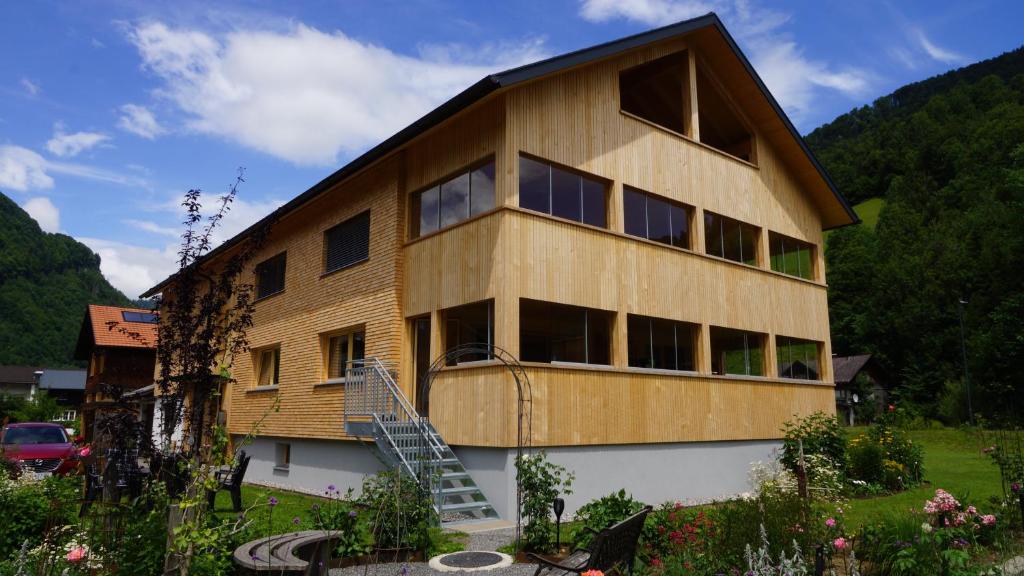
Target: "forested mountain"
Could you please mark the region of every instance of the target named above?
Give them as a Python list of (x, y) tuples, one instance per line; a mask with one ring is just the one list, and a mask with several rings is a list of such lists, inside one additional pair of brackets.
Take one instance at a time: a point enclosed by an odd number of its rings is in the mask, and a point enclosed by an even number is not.
[(854, 203), (878, 197), (885, 200), (875, 230), (861, 224), (830, 233), (826, 249), (834, 353), (843, 354), (875, 352), (899, 384), (898, 395), (951, 422), (966, 416), (959, 321), (960, 299), (967, 302), (963, 307), (969, 369), (975, 412), (1024, 419), (1024, 128), (1024, 53), (1022, 49), (902, 88), (868, 106), (851, 111), (808, 135), (806, 140), (844, 194)]
[(0, 193), (0, 365), (31, 365), (53, 367), (73, 365), (72, 355), (87, 303), (127, 305), (129, 300), (105, 280), (99, 270), (100, 258), (88, 248), (67, 235), (44, 233), (30, 216), (8, 197)]

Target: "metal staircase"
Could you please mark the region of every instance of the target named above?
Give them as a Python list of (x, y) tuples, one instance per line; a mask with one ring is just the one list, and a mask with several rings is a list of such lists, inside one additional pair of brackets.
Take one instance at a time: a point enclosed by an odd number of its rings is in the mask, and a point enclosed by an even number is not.
[(367, 358), (362, 365), (349, 368), (346, 373), (344, 422), (346, 434), (364, 438), (371, 437), (386, 463), (415, 479), (431, 494), (435, 509), (444, 524), (481, 520), (496, 519), (497, 514), (456, 455), (427, 419), (418, 415), (395, 381), (393, 371), (377, 358)]

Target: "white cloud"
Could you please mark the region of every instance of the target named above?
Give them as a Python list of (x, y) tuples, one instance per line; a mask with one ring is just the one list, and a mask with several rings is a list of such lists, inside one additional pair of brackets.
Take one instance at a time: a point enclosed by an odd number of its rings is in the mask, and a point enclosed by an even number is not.
[(962, 55), (938, 46), (932, 42), (928, 38), (921, 29), (913, 28), (911, 34), (917, 42), (920, 48), (932, 59), (946, 64), (956, 64), (963, 63), (967, 60)]
[(709, 0), (705, 2), (690, 0), (581, 0), (580, 15), (588, 21), (603, 22), (615, 19), (625, 19), (651, 26), (662, 26), (716, 11), (731, 31), (745, 47), (755, 68), (771, 92), (787, 111), (797, 120), (810, 113), (820, 90), (825, 89), (851, 96), (861, 95), (869, 90), (869, 75), (859, 68), (838, 69), (826, 62), (808, 57), (800, 46), (782, 29), (791, 17), (787, 13), (763, 8), (747, 0)]
[(132, 175), (128, 175), (102, 168), (82, 164), (47, 160), (37, 153), (24, 147), (3, 144), (0, 148), (0, 189), (12, 189), (20, 192), (53, 188), (54, 182), (51, 173), (62, 174), (75, 177), (133, 187), (149, 188), (149, 184), (145, 179)]
[(110, 137), (104, 134), (95, 132), (78, 132), (71, 134), (65, 133), (62, 125), (58, 123), (55, 127), (54, 135), (46, 144), (47, 149), (56, 156), (63, 157), (73, 157), (82, 152), (99, 145), (106, 141), (110, 140)]
[(174, 237), (179, 237), (180, 231), (174, 228), (160, 225), (154, 222), (146, 220), (125, 219), (123, 222), (128, 225), (143, 231), (159, 235)]
[(298, 164), (334, 164), (341, 153), (355, 153), (386, 138), (435, 106), (493, 71), (543, 57), (538, 41), (532, 41), (498, 50), (476, 50), (467, 60), (465, 50), (424, 48), (417, 56), (404, 55), (350, 37), (339, 31), (328, 33), (298, 23), (285, 32), (242, 28), (218, 37), (196, 30), (171, 28), (162, 23), (149, 23), (135, 27), (129, 37), (136, 46), (145, 66), (163, 82), (158, 94), (172, 102), (189, 117), (188, 127), (199, 132), (219, 136)]
[(121, 115), (117, 124), (120, 129), (151, 140), (165, 133), (166, 129), (158, 122), (154, 114), (146, 107), (134, 104), (125, 104), (120, 107)]
[(176, 270), (176, 245), (170, 244), (160, 249), (137, 246), (115, 241), (84, 237), (76, 238), (101, 256), (100, 270), (110, 283), (131, 298), (137, 297)]
[(58, 232), (60, 229), (60, 213), (58, 208), (46, 197), (34, 197), (25, 202), (22, 207), (38, 224), (43, 231), (50, 232)]
[(20, 80), (20, 84), (25, 91), (28, 95), (33, 97), (37, 95), (41, 92), (41, 88), (38, 84), (27, 78), (23, 77)]
[(10, 145), (2, 145), (0, 149), (0, 189), (11, 189), (23, 192), (34, 189), (47, 189), (53, 187), (54, 181), (46, 172), (47, 161), (40, 155), (26, 148)]

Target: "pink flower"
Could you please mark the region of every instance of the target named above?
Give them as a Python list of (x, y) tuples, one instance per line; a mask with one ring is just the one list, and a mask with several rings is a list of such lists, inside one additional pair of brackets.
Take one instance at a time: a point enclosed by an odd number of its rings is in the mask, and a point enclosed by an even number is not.
[(841, 550), (845, 548), (848, 542), (842, 537), (837, 537), (833, 542), (834, 547), (838, 550)]
[(832, 528), (836, 526), (836, 522), (834, 518), (830, 517), (825, 521), (825, 525), (830, 528)]
[(996, 524), (996, 516), (989, 514), (981, 516), (981, 521), (984, 526), (992, 526)]
[(87, 556), (87, 552), (84, 547), (76, 547), (68, 552), (66, 556), (66, 560), (71, 563), (77, 563), (83, 560)]
[(86, 446), (81, 449), (78, 453), (79, 457), (84, 458), (89, 456), (91, 452), (91, 451), (90, 447)]
[(967, 513), (973, 515), (977, 515), (978, 513), (977, 508), (976, 510), (975, 506), (971, 505), (970, 507), (969, 505), (966, 511)]

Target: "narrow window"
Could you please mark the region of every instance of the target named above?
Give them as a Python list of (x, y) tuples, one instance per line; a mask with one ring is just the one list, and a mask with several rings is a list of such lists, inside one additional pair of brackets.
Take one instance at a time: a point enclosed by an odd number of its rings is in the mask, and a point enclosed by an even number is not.
[(820, 380), (819, 365), (819, 359), (821, 346), (819, 342), (781, 336), (776, 336), (776, 345), (778, 374), (782, 378), (786, 378), (810, 380)]
[(256, 265), (255, 270), (257, 299), (264, 298), (283, 291), (285, 286), (286, 252), (283, 252)]
[(290, 466), (290, 443), (276, 443), (275, 448), (275, 469), (288, 470)]
[(491, 160), (475, 168), (465, 169), (447, 178), (440, 183), (410, 195), (410, 237), (414, 238), (425, 235), (450, 226), (494, 208), (495, 204), (495, 162)]
[[(493, 345), (494, 332), (493, 323), (493, 300), (446, 309), (443, 313), (445, 332), (445, 346), (448, 351), (460, 345), (477, 344), (490, 349)], [(449, 361), (448, 365), (467, 362), (486, 360), (492, 356), (488, 353), (482, 352), (460, 357)]]
[(805, 242), (773, 232), (769, 232), (771, 270), (806, 279), (814, 279), (814, 244)]
[(519, 179), (520, 207), (603, 228), (607, 228), (607, 187), (603, 182), (548, 163), (520, 156), (520, 174)]
[(669, 245), (682, 248), (690, 248), (689, 231), (689, 219), (693, 208), (661, 197), (628, 187), (624, 187), (624, 215), (625, 233)]
[(758, 266), (757, 245), (761, 228), (710, 212), (704, 211), (705, 229), (705, 249), (708, 254), (754, 266)]
[(622, 110), (680, 134), (685, 134), (687, 121), (684, 112), (684, 101), (689, 84), (689, 65), (687, 52), (678, 52), (622, 71), (619, 76), (620, 106)]
[(522, 299), (520, 303), (520, 352), (523, 360), (538, 362), (564, 362), (610, 365), (611, 335), (611, 313), (587, 308)]
[(325, 240), (325, 273), (337, 270), (368, 260), (369, 256), (370, 211), (368, 210), (324, 232)]
[(627, 318), (627, 333), (629, 352), (629, 366), (670, 370), (691, 371), (695, 369), (694, 357), (695, 353), (697, 326), (693, 324), (630, 314)]
[(764, 376), (764, 335), (760, 333), (717, 327), (710, 327), (710, 334), (713, 374), (725, 374), (759, 376)]
[(333, 380), (345, 378), (348, 370), (354, 367), (361, 366), (365, 356), (365, 333), (361, 330), (326, 335), (326, 363), (327, 367), (326, 374), (328, 380)]
[(270, 386), (277, 386), (279, 383), (280, 361), (280, 347), (275, 347), (256, 351), (257, 359), (257, 386), (263, 387)]

